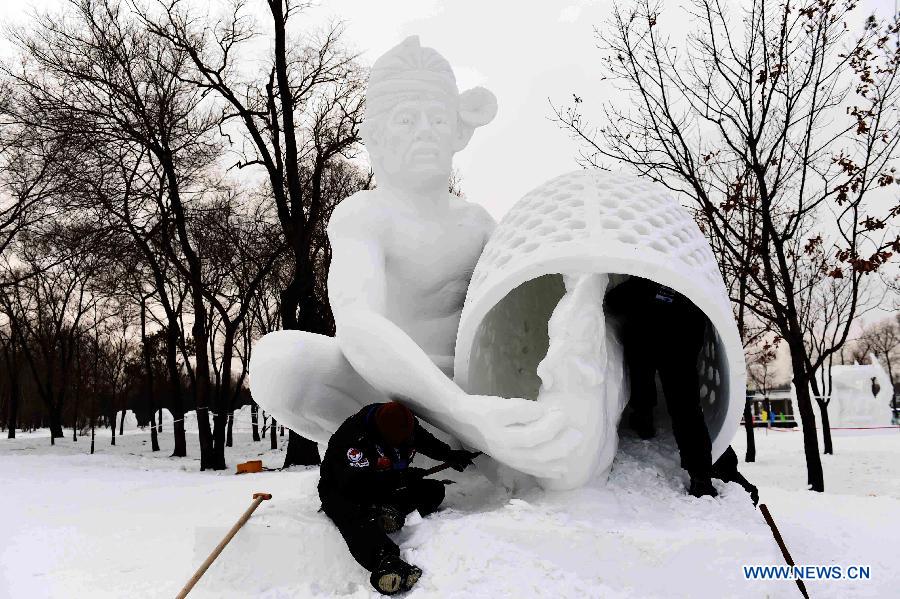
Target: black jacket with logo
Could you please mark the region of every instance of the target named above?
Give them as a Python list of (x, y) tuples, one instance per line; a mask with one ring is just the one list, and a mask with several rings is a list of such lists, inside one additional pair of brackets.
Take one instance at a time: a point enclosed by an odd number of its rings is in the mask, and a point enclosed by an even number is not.
[(320, 469), (319, 494), (323, 501), (330, 495), (337, 493), (360, 504), (377, 502), (401, 485), (403, 474), (417, 452), (439, 461), (445, 461), (450, 457), (451, 447), (431, 435), (414, 417), (414, 432), (410, 444), (399, 448), (392, 448), (381, 439), (374, 422), (374, 413), (382, 403), (368, 405), (345, 421), (330, 438)]

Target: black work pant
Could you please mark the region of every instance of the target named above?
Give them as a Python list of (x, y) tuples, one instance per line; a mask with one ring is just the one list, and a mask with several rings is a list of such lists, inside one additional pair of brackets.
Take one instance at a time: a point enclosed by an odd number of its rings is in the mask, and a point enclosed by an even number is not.
[(657, 313), (634, 318), (627, 322), (623, 331), (624, 354), (630, 372), (631, 392), (630, 404), (633, 412), (648, 419), (656, 404), (656, 390), (655, 375), (658, 371), (671, 421), (673, 433), (681, 456), (681, 466), (692, 474), (707, 476), (711, 471), (711, 442), (700, 404), (697, 360), (702, 347), (706, 321), (703, 315), (695, 311), (669, 314), (662, 310)]
[[(354, 558), (362, 566), (370, 571), (376, 569), (379, 556), (388, 554), (399, 555), (399, 548), (379, 526), (375, 520), (375, 512), (371, 503), (360, 503), (347, 496), (335, 492), (325, 494), (321, 497), (323, 510), (338, 528)], [(444, 499), (445, 491), (444, 484), (437, 480), (422, 479), (392, 493), (378, 504), (384, 505), (389, 504), (398, 507), (405, 515), (417, 509), (422, 516), (433, 513)]]

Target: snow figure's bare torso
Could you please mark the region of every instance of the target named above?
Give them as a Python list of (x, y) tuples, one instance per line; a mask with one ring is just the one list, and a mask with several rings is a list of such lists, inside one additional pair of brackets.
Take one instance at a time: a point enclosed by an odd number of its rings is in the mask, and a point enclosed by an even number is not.
[(424, 217), (393, 204), (392, 198), (379, 195), (376, 190), (351, 200), (366, 205), (363, 209), (372, 215), (371, 223), (384, 246), (385, 292), (386, 317), (397, 325), (424, 350), (439, 368), (452, 378), (455, 341), (465, 295), (475, 265), (494, 225), (493, 221), (480, 206), (448, 194), (446, 208), (436, 217)]

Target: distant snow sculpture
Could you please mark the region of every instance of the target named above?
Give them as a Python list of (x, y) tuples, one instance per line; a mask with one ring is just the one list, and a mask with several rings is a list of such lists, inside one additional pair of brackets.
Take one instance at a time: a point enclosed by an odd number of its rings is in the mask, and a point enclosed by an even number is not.
[[(829, 422), (831, 427), (853, 427), (890, 426), (892, 422), (892, 385), (888, 375), (875, 356), (870, 354), (868, 364), (841, 365), (833, 366), (831, 371), (832, 383), (832, 394), (828, 409)], [(796, 393), (792, 393), (793, 406), (796, 414)], [(873, 394), (873, 380), (878, 383), (877, 394)]]
[(327, 286), (338, 333), (335, 338), (298, 331), (269, 332), (254, 346), (250, 367), (250, 388), (255, 401), (282, 424), (316, 441), (326, 441), (343, 420), (369, 403), (395, 398), (405, 401), (422, 419), (515, 471), (536, 477), (545, 488), (570, 489), (609, 469), (617, 443), (616, 428), (626, 396), (621, 348), (601, 306), (607, 287), (627, 275), (645, 276), (677, 289), (704, 310), (712, 324), (699, 368), (715, 457), (725, 449), (737, 426), (743, 404), (743, 356), (725, 293), (709, 248), (689, 215), (657, 187), (631, 178), (583, 170), (551, 180), (521, 200), (498, 226), (483, 208), (447, 193), (453, 154), (466, 146), (476, 128), (492, 121), (497, 109), (494, 95), (480, 87), (459, 94), (452, 70), (444, 58), (412, 36), (378, 59), (371, 70), (363, 135), (376, 176), (378, 189), (360, 192), (340, 203), (327, 227), (333, 253)]

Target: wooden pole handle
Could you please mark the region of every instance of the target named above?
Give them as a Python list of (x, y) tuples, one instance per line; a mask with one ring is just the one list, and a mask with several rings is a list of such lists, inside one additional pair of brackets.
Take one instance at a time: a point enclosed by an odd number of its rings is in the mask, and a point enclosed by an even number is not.
[(261, 493), (253, 493), (253, 502), (213, 551), (206, 559), (176, 597), (176, 599), (184, 599), (191, 590), (238, 531), (247, 521), (262, 501), (271, 499), (272, 495), (268, 493)]
[[(785, 544), (778, 528), (766, 505), (762, 503), (758, 505), (763, 516), (769, 526), (786, 562), (793, 567), (795, 563)], [(799, 590), (805, 599), (809, 599), (808, 592), (803, 581), (798, 578), (795, 581)]]

